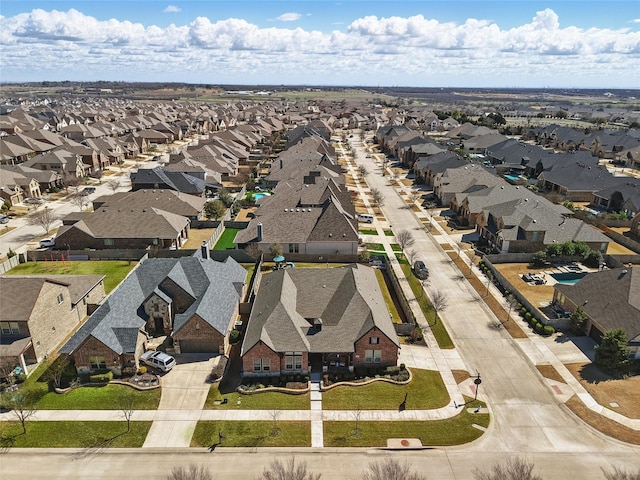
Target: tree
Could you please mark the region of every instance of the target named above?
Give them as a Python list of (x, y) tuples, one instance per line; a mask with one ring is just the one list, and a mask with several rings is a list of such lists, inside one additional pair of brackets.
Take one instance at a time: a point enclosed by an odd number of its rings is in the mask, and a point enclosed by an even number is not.
[(224, 188), (223, 188), (219, 190), (218, 194), (218, 198), (225, 206), (225, 207), (229, 208), (233, 202), (233, 198), (228, 191)]
[(408, 463), (401, 463), (395, 459), (388, 459), (370, 464), (368, 471), (362, 475), (361, 480), (426, 480), (427, 477), (411, 471), (411, 469)]
[(586, 266), (593, 268), (597, 268), (601, 265), (603, 261), (603, 257), (601, 252), (596, 250), (591, 250), (584, 258), (584, 262)]
[(612, 471), (606, 471), (602, 469), (605, 480), (640, 480), (640, 469), (633, 472), (632, 470), (628, 470), (618, 467), (614, 467)]
[(367, 169), (364, 165), (360, 165), (358, 168), (358, 171), (361, 177), (364, 179), (364, 177), (368, 174), (368, 170)]
[(61, 355), (53, 361), (46, 371), (44, 375), (44, 379), (48, 381), (52, 381), (56, 388), (60, 388), (62, 380), (64, 374), (67, 370), (70, 365), (69, 357), (65, 355)]
[(115, 194), (117, 190), (120, 186), (120, 180), (116, 178), (111, 178), (107, 183), (108, 187), (112, 190), (114, 194)]
[(205, 466), (195, 464), (191, 464), (187, 467), (174, 467), (169, 475), (165, 476), (165, 480), (213, 480), (213, 477), (209, 470), (204, 467)]
[(80, 181), (77, 176), (68, 174), (65, 174), (62, 178), (61, 182), (67, 194), (69, 193), (69, 188), (72, 187), (76, 189), (76, 191), (78, 186), (80, 182)]
[(273, 427), (271, 433), (272, 436), (277, 436), (279, 432), (278, 423), (278, 421), (280, 417), (282, 412), (278, 409), (274, 409), (269, 411), (269, 414), (273, 422)]
[(127, 433), (131, 432), (130, 431), (130, 427), (131, 419), (133, 415), (134, 411), (135, 403), (134, 395), (132, 390), (128, 389), (118, 396), (118, 405), (123, 417), (127, 424)]
[(396, 239), (402, 250), (411, 246), (415, 243), (415, 240), (412, 233), (407, 230), (400, 230), (396, 235)]
[(571, 314), (569, 318), (570, 328), (573, 333), (579, 335), (583, 335), (586, 333), (585, 330), (586, 323), (588, 318), (581, 306), (578, 306)]
[(26, 432), (26, 421), (37, 413), (36, 404), (42, 394), (41, 392), (22, 388), (18, 391), (5, 393), (2, 399), (2, 403), (3, 407), (12, 411), (20, 423), (25, 434)]
[(87, 204), (87, 197), (81, 193), (80, 192), (76, 192), (70, 196), (70, 199), (73, 204), (79, 208), (80, 212), (82, 212)]
[(418, 201), (421, 197), (422, 196), (422, 192), (419, 190), (412, 190), (410, 194), (410, 198), (412, 203), (414, 203)]
[(264, 470), (261, 476), (257, 480), (320, 480), (322, 474), (313, 474), (308, 472), (307, 469), (306, 462), (299, 463), (296, 465), (295, 460), (292, 456), (286, 463), (286, 464), (278, 460), (271, 462), (270, 466)]
[(373, 200), (374, 205), (379, 208), (381, 208), (384, 204), (384, 196), (378, 189), (374, 188), (372, 188), (370, 192)]
[(568, 241), (561, 244), (561, 251), (562, 255), (569, 256), (571, 256), (575, 255), (575, 246), (573, 242), (572, 241)]
[(214, 200), (206, 203), (204, 207), (204, 212), (207, 218), (212, 218), (217, 221), (221, 216), (223, 216), (226, 210), (225, 204), (219, 200)]
[(272, 259), (276, 257), (282, 256), (283, 251), (281, 245), (277, 243), (273, 243), (269, 248), (269, 254), (271, 258)]
[(357, 408), (351, 412), (354, 418), (355, 422), (355, 428), (353, 434), (356, 437), (359, 433), (359, 424), (362, 414), (362, 410), (359, 404), (355, 407)]
[(619, 372), (623, 371), (630, 365), (630, 351), (628, 347), (628, 337), (624, 330), (620, 329), (615, 329), (607, 332), (602, 336), (601, 344), (595, 347), (595, 363), (601, 366), (612, 371)]
[(568, 117), (568, 113), (562, 109), (556, 112), (555, 112), (554, 116), (561, 119), (565, 119)]
[(475, 480), (542, 480), (542, 477), (533, 473), (534, 463), (529, 463), (519, 457), (511, 457), (503, 464), (497, 463), (492, 466), (490, 471), (484, 472), (476, 469), (473, 473)]
[(262, 253), (259, 246), (258, 245), (254, 243), (249, 243), (244, 250), (249, 255), (254, 259), (257, 260), (258, 258), (261, 254)]
[(41, 210), (36, 210), (29, 218), (29, 223), (33, 225), (39, 226), (43, 228), (47, 235), (51, 226), (56, 219), (56, 217), (52, 209), (46, 207)]
[(448, 298), (446, 294), (442, 291), (437, 289), (432, 292), (431, 297), (431, 302), (434, 312), (434, 326), (437, 321), (437, 316), (438, 312), (442, 311), (447, 308), (448, 304)]

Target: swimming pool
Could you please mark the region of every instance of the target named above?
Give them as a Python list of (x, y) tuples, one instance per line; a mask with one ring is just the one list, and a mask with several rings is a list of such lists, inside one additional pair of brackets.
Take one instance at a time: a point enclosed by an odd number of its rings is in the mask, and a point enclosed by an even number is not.
[(509, 174), (504, 174), (504, 178), (513, 182), (522, 181), (524, 180), (521, 176)]
[(588, 273), (582, 272), (578, 273), (574, 272), (569, 272), (565, 273), (554, 273), (550, 275), (559, 283), (562, 284), (568, 284), (572, 285), (576, 283)]
[(262, 192), (258, 193), (255, 193), (253, 196), (254, 200), (256, 200), (256, 201), (266, 196), (270, 196), (271, 194), (267, 192)]

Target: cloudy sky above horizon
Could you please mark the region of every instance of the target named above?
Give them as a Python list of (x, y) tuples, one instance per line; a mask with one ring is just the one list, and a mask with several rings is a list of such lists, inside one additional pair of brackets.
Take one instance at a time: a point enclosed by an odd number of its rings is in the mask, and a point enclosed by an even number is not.
[(190, 82), (188, 83), (461, 87), (640, 88), (640, 1), (515, 1), (420, 1), (416, 0), (268, 1), (125, 1), (55, 1), (3, 0), (0, 12), (0, 81), (89, 80)]

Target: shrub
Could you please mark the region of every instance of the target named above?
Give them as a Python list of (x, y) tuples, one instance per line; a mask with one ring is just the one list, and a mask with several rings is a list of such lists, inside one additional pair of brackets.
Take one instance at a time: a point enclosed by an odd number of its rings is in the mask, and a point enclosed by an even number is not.
[(234, 344), (238, 342), (240, 338), (240, 331), (234, 329), (233, 331), (232, 329), (229, 335), (229, 340), (231, 344)]
[(528, 312), (527, 311), (526, 307), (522, 307), (521, 309), (520, 307), (520, 311), (522, 315), (522, 316), (526, 316), (524, 315)]
[(530, 321), (531, 317), (531, 313), (530, 312), (526, 312), (525, 315), (525, 319), (528, 321)]
[(551, 335), (555, 333), (555, 329), (554, 327), (550, 325), (546, 325), (543, 329), (543, 333), (546, 335)]
[(140, 374), (144, 374), (147, 373), (147, 367), (145, 366), (140, 366), (138, 371)]
[(535, 327), (534, 327), (536, 332), (538, 333), (542, 333), (544, 328), (542, 324), (540, 323), (536, 323)]
[(89, 379), (90, 379), (91, 382), (108, 382), (112, 380), (113, 378), (113, 372), (109, 371), (107, 372), (90, 375)]

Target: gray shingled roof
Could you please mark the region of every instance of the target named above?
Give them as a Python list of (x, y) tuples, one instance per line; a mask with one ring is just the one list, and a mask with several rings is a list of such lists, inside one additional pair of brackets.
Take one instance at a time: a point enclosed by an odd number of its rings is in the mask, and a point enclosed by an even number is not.
[[(356, 264), (338, 268), (281, 270), (263, 275), (260, 286), (247, 327), (241, 351), (242, 356), (261, 340), (275, 352), (294, 351), (306, 351), (314, 353), (331, 352), (354, 352), (354, 342), (375, 326), (399, 346), (398, 340), (373, 268)], [(318, 331), (312, 327), (314, 319), (322, 319), (322, 329)]]
[(61, 349), (61, 353), (72, 353), (90, 337), (97, 339), (118, 354), (127, 353), (134, 353), (138, 331), (146, 324), (146, 317), (142, 308), (143, 302), (158, 288), (168, 295), (167, 291), (162, 289), (162, 282), (169, 278), (195, 299), (185, 312), (176, 316), (174, 322), (174, 333), (193, 315), (197, 314), (214, 328), (225, 335), (229, 322), (237, 304), (242, 287), (246, 279), (246, 270), (230, 257), (223, 262), (202, 259), (195, 256), (175, 259), (149, 259), (140, 264), (120, 285)]

